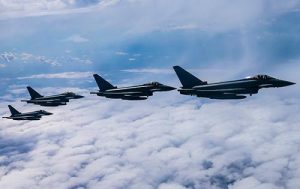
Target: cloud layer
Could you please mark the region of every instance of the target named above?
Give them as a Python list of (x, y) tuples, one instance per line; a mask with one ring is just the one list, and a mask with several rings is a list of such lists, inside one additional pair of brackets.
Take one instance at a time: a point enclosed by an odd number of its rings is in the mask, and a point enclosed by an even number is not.
[[(49, 109), (54, 115), (37, 122), (16, 122), (8, 120), (1, 120), (0, 183), (1, 188), (89, 188), (104, 188), (108, 189), (125, 188), (223, 188), (239, 189), (250, 188), (279, 189), (300, 187), (299, 153), (298, 146), (300, 139), (299, 118), (298, 114), (300, 102), (298, 98), (284, 99), (274, 96), (260, 95), (249, 100), (236, 102), (228, 102), (214, 101), (204, 104), (198, 99), (188, 99), (173, 93), (167, 94), (158, 94), (147, 101), (139, 102), (130, 102), (115, 100), (111, 100), (89, 96), (81, 101), (73, 101), (67, 106)], [(28, 111), (39, 108), (24, 106), (16, 108)], [(2, 116), (7, 110), (3, 106), (0, 110)]]

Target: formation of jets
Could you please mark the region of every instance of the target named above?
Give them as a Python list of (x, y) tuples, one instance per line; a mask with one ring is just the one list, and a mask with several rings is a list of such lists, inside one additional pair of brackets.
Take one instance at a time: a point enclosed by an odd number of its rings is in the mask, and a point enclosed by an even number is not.
[[(258, 75), (237, 80), (213, 83), (209, 83), (201, 80), (184, 69), (179, 66), (174, 66), (173, 68), (182, 85), (178, 90), (181, 95), (188, 95), (212, 99), (243, 99), (247, 97), (247, 95), (257, 94), (260, 89), (265, 88), (284, 87), (295, 84), (295, 83), (274, 78), (267, 75)], [(175, 90), (176, 88), (162, 84), (158, 82), (153, 82), (145, 84), (119, 88), (113, 85), (97, 74), (94, 74), (93, 76), (100, 90), (89, 93), (108, 98), (127, 100), (145, 100), (155, 92), (159, 92)], [(79, 99), (85, 97), (71, 92), (66, 92), (61, 94), (48, 96), (43, 96), (28, 85), (27, 89), (31, 97), (29, 100), (20, 100), (23, 102), (31, 103), (36, 105), (45, 106), (56, 106), (65, 105), (72, 99)], [(42, 110), (26, 113), (22, 113), (18, 111), (10, 105), (8, 105), (12, 116), (6, 117), (2, 117), (4, 118), (16, 120), (40, 120), (43, 115), (52, 115), (52, 113)]]

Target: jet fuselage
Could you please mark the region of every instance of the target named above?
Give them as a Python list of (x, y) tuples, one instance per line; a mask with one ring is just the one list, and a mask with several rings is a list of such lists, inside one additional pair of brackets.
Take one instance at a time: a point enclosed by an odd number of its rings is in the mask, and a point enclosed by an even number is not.
[(66, 92), (61, 94), (48, 96), (43, 96), (29, 86), (27, 88), (31, 98), (30, 100), (21, 100), (21, 101), (29, 103), (31, 103), (43, 106), (55, 106), (66, 105), (69, 100), (72, 99), (79, 99), (84, 97), (76, 94), (72, 92)]
[(178, 90), (181, 94), (186, 95), (194, 95), (198, 97), (202, 97), (214, 99), (241, 99), (246, 98), (245, 93), (250, 95), (258, 93), (259, 90), (263, 88), (278, 87), (283, 87), (295, 84), (294, 83), (274, 78), (267, 75), (257, 75), (252, 77), (248, 77), (244, 79), (230, 81), (211, 83), (209, 83), (202, 81), (182, 68), (178, 66), (174, 66), (174, 69), (177, 75), (183, 86)]
[(282, 87), (294, 84), (291, 82), (286, 81), (273, 78), (269, 77), (271, 78), (262, 79), (258, 78), (249, 78), (237, 80), (222, 82), (213, 83), (196, 86), (193, 87), (189, 89), (182, 88), (178, 90), (181, 94), (190, 95), (195, 95), (199, 97), (204, 97), (218, 99), (242, 99), (247, 97), (242, 95), (245, 94), (250, 94), (248, 95), (257, 94), (259, 90), (260, 89), (264, 88), (277, 87)]
[(138, 85), (127, 87), (122, 87), (118, 88), (110, 83), (100, 76), (94, 73), (94, 77), (97, 84), (99, 88), (99, 91), (93, 92), (91, 92), (91, 94), (95, 94), (98, 96), (102, 96), (108, 98), (116, 99), (131, 100), (144, 100), (153, 95), (154, 92), (175, 90), (175, 88), (165, 85), (162, 84), (158, 82), (153, 82), (140, 85)]
[(3, 117), (3, 118), (17, 120), (39, 120), (44, 116), (52, 115), (53, 114), (44, 110), (33, 111), (33, 112), (22, 113), (18, 111), (10, 105), (8, 106), (11, 112), (11, 116), (7, 117)]

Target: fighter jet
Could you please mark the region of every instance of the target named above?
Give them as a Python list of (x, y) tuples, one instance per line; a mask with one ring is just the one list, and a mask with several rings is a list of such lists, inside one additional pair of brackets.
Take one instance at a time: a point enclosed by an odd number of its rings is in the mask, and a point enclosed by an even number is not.
[(32, 112), (24, 113), (22, 113), (18, 111), (10, 105), (7, 106), (9, 107), (11, 114), (12, 115), (8, 117), (4, 117), (2, 118), (17, 120), (40, 120), (42, 116), (47, 115), (51, 115), (53, 114), (44, 110), (40, 110)]
[(95, 94), (98, 96), (103, 96), (107, 98), (117, 99), (128, 100), (145, 100), (150, 96), (152, 96), (154, 92), (161, 91), (170, 91), (175, 89), (175, 88), (165, 85), (162, 84), (158, 82), (153, 82), (140, 85), (118, 88), (114, 86), (97, 74), (93, 75), (99, 88), (99, 91), (94, 92), (90, 92), (90, 94)]
[(182, 87), (178, 90), (181, 94), (185, 95), (189, 95), (213, 99), (242, 99), (246, 98), (246, 94), (252, 95), (258, 93), (259, 89), (266, 88), (279, 87), (283, 87), (295, 84), (295, 83), (274, 78), (267, 75), (259, 75), (248, 77), (244, 79), (229, 81), (213, 83), (208, 83), (199, 79), (179, 66), (173, 66), (174, 69), (182, 85)]
[(79, 99), (84, 97), (76, 94), (72, 92), (66, 92), (61, 94), (49, 96), (43, 96), (29, 86), (28, 85), (27, 89), (31, 97), (31, 99), (29, 100), (20, 100), (23, 102), (31, 103), (36, 104), (42, 106), (55, 106), (66, 105), (69, 100), (72, 99)]

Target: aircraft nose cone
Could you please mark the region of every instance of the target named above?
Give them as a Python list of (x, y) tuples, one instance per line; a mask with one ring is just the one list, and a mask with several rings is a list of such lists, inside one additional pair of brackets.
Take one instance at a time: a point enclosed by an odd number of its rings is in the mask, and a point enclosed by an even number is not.
[(281, 83), (280, 83), (282, 87), (288, 86), (296, 84), (297, 83), (295, 83), (288, 81), (281, 81)]
[(81, 95), (76, 95), (76, 99), (80, 99), (85, 97)]
[(176, 88), (170, 86), (166, 86), (166, 84), (163, 88), (163, 90), (168, 91), (175, 90)]
[(297, 83), (292, 82), (288, 82), (289, 84), (287, 85), (293, 85)]

